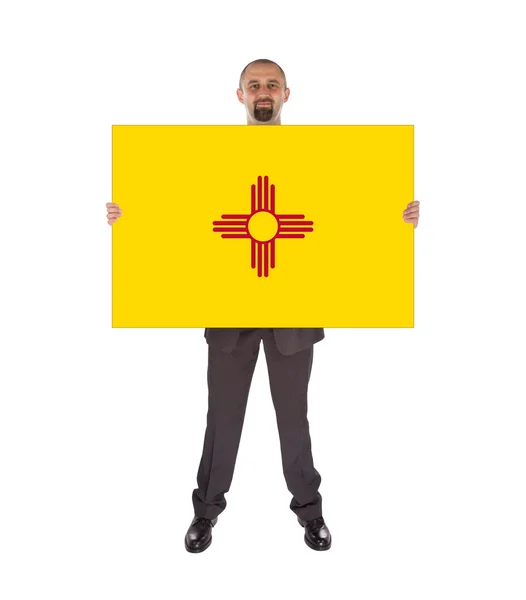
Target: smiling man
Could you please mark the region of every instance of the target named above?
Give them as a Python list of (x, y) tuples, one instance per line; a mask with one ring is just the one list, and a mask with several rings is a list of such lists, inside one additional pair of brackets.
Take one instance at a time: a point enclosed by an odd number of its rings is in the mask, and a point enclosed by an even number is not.
[(285, 75), (281, 68), (271, 61), (260, 59), (261, 62), (256, 61), (247, 65), (241, 74), (237, 94), (239, 101), (245, 105), (248, 125), (281, 125), (281, 112), (283, 104), (287, 102), (290, 92), (288, 88)]
[[(185, 547), (189, 552), (198, 553), (207, 549), (212, 541), (212, 528), (216, 525), (219, 515), (226, 507), (225, 495), (229, 490), (233, 476), (249, 392), (262, 341), (266, 358), (272, 400), (275, 409), (281, 449), (283, 471), (288, 489), (292, 495), (290, 506), (304, 530), (304, 542), (313, 550), (328, 550), (331, 546), (331, 535), (322, 515), (322, 498), (319, 492), (321, 476), (314, 467), (307, 414), (307, 394), (313, 359), (313, 345), (325, 338), (323, 328), (229, 329), (205, 329), (205, 337), (208, 343), (208, 414), (202, 454), (197, 475), (197, 486), (192, 495), (194, 516), (185, 537)], [(280, 66), (268, 59), (259, 59), (248, 64), (241, 73), (237, 98), (245, 106), (247, 125), (281, 125), (281, 111), (290, 94), (285, 75)], [(267, 490), (261, 489), (255, 472), (253, 485), (254, 495), (250, 508), (258, 533), (281, 545), (280, 532), (275, 530), (266, 513)], [(419, 216), (419, 201), (409, 203), (403, 213), (404, 220), (417, 228)], [(118, 204), (107, 203), (107, 222), (111, 225), (123, 214)], [(244, 547), (252, 543), (251, 532), (239, 543)]]

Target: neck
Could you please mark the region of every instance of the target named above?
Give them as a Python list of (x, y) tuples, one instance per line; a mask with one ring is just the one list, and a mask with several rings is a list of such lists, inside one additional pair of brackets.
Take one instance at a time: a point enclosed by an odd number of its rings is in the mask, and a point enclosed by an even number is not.
[(276, 121), (264, 122), (257, 121), (255, 120), (251, 120), (247, 119), (247, 125), (281, 125), (281, 118), (279, 117)]

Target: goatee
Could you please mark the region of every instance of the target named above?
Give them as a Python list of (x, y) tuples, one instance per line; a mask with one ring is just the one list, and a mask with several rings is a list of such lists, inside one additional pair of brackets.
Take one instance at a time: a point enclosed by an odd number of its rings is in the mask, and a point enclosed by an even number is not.
[(254, 115), (255, 119), (262, 122), (266, 122), (272, 119), (273, 113), (273, 108), (271, 107), (264, 107), (258, 108), (257, 106), (254, 110)]

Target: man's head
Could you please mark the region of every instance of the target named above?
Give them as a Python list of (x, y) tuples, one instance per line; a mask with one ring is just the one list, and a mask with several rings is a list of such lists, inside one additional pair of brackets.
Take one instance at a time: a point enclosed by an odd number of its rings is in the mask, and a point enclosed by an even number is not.
[(241, 73), (237, 94), (239, 101), (245, 105), (248, 124), (281, 124), (281, 110), (283, 105), (288, 99), (290, 91), (287, 87), (285, 74), (278, 64), (268, 59), (258, 59), (248, 64)]

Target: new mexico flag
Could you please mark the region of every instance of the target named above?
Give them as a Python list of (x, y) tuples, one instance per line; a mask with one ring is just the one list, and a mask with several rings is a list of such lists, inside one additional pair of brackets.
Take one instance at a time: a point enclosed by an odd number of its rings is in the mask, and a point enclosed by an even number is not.
[(251, 126), (113, 126), (113, 201), (120, 205), (124, 214), (112, 227), (112, 327), (413, 327), (413, 226), (403, 221), (402, 212), (413, 199), (413, 126)]

